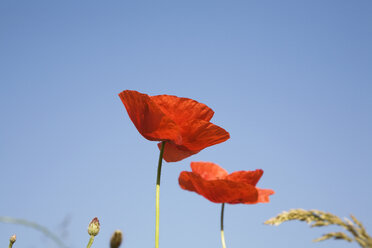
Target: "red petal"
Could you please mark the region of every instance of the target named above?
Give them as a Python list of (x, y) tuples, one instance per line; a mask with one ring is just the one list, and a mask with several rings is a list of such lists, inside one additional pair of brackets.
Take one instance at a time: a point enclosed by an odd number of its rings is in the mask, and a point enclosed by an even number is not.
[(207, 121), (201, 120), (194, 120), (186, 123), (182, 126), (182, 139), (183, 137), (182, 145), (186, 147), (192, 151), (199, 151), (205, 148), (225, 141), (230, 138), (229, 133), (222, 128)]
[(269, 189), (261, 189), (257, 188), (259, 195), (257, 201), (257, 203), (267, 203), (271, 200), (269, 200), (269, 196), (275, 193), (273, 190)]
[(227, 176), (227, 179), (232, 181), (249, 183), (250, 184), (254, 186), (255, 186), (263, 174), (263, 170), (259, 169), (258, 169), (254, 171), (238, 171), (234, 172)]
[(208, 121), (212, 118), (214, 113), (213, 110), (204, 104), (203, 104), (191, 99), (168, 95), (160, 95), (156, 96), (152, 96), (150, 97), (159, 107), (163, 112), (178, 124), (181, 124), (190, 120), (199, 119), (203, 120)]
[[(163, 159), (168, 162), (176, 162), (184, 159), (199, 152), (200, 151), (189, 151), (187, 148), (180, 146), (175, 145), (173, 142), (166, 142), (163, 155)], [(161, 148), (161, 143), (158, 143), (158, 146), (160, 150)]]
[(224, 169), (216, 164), (209, 162), (191, 162), (191, 168), (193, 173), (197, 174), (203, 178), (203, 179), (208, 180), (224, 179), (228, 174), (228, 172)]
[(193, 185), (193, 183), (189, 178), (188, 172), (189, 174), (190, 172), (183, 171), (180, 173), (179, 180), (179, 184), (182, 189), (191, 191), (196, 192), (196, 188)]
[(130, 118), (138, 130), (147, 140), (157, 141), (170, 140), (178, 144), (181, 140), (179, 129), (175, 122), (163, 113), (157, 105), (152, 101), (148, 95), (140, 93), (136, 91), (125, 90), (119, 94), (120, 97), (127, 111)]
[(179, 180), (180, 187), (184, 189), (195, 192), (203, 196), (207, 199), (213, 202), (218, 203), (228, 203), (232, 204), (243, 203), (256, 203), (258, 198), (258, 193), (257, 189), (253, 186), (249, 184), (243, 183), (238, 183), (226, 180), (205, 180), (195, 173), (183, 171), (180, 175)]

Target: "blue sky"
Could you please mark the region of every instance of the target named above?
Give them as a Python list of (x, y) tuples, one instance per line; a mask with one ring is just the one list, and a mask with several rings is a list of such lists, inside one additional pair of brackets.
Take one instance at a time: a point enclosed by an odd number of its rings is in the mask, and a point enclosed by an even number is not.
[[(5, 0), (0, 2), (0, 172), (0, 215), (23, 218), (43, 224), (62, 237), (70, 247), (82, 247), (88, 242), (87, 225), (93, 217), (98, 216), (103, 227), (93, 246), (106, 247), (114, 229), (123, 229), (125, 240), (124, 247), (154, 247), (155, 184), (158, 150), (155, 143), (143, 139), (131, 122), (117, 94), (128, 88), (152, 95), (168, 94), (191, 98), (207, 104), (216, 112), (212, 121), (230, 132), (231, 139), (177, 163), (165, 163), (162, 174), (160, 247), (220, 247), (219, 224), (220, 205), (209, 202), (200, 196), (180, 189), (177, 180), (180, 171), (189, 170), (190, 161), (212, 161), (231, 171), (261, 168), (266, 172), (257, 186), (274, 189), (276, 193), (268, 204), (248, 205), (227, 205), (225, 209), (225, 231), (227, 247), (358, 247), (341, 241), (330, 241), (314, 244), (310, 241), (328, 231), (340, 230), (336, 228), (311, 229), (303, 223), (287, 223), (275, 228), (261, 224), (281, 211), (293, 208), (318, 209), (332, 212), (340, 216), (348, 216), (351, 212), (364, 223), (372, 234), (371, 166), (372, 162), (372, 47), (372, 1), (92, 1), (15, 1)], [(0, 240), (5, 246), (10, 235), (17, 232), (19, 247), (53, 247), (53, 243), (35, 231), (15, 225), (0, 223)]]

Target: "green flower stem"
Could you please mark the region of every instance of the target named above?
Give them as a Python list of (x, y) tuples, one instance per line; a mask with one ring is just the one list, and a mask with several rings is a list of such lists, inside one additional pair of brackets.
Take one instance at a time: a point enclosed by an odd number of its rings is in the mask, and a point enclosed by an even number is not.
[(155, 237), (155, 248), (159, 248), (159, 222), (160, 206), (159, 201), (160, 203), (160, 186), (161, 172), (163, 156), (165, 144), (165, 142), (164, 140), (161, 144), (160, 154), (159, 157), (157, 173), (156, 186), (156, 218)]
[(95, 236), (93, 235), (91, 235), (89, 241), (87, 245), (87, 248), (90, 248), (92, 246), (94, 239)]
[(12, 248), (12, 247), (14, 243), (10, 242), (9, 241), (9, 245), (8, 248)]
[(222, 247), (225, 248), (226, 248), (225, 240), (224, 235), (224, 209), (225, 203), (222, 203), (221, 212), (221, 237)]

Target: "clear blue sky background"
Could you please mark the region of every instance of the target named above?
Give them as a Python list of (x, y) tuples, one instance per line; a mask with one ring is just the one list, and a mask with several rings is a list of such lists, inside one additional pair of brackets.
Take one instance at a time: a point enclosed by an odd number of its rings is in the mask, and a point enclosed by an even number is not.
[[(269, 204), (249, 205), (228, 205), (225, 210), (225, 234), (228, 248), (299, 247), (359, 247), (342, 241), (330, 241), (314, 244), (310, 241), (326, 232), (340, 230), (336, 228), (311, 229), (304, 223), (295, 222), (276, 227), (266, 226), (261, 223), (282, 211), (292, 208), (318, 209), (332, 212), (340, 216), (356, 215), (372, 234), (372, 152), (372, 4), (370, 0), (352, 1), (332, 0), (298, 1), (211, 1), (207, 0), (169, 1), (76, 1), (2, 0), (0, 4), (0, 131), (0, 215), (27, 219), (44, 225), (60, 235), (71, 248), (84, 247), (89, 239), (86, 229), (90, 220), (97, 215), (101, 221), (102, 229), (93, 247), (108, 247), (108, 240), (115, 229), (123, 229), (126, 248), (154, 246), (155, 181), (158, 150), (155, 143), (145, 140), (133, 126), (117, 94), (128, 88), (152, 95), (167, 94), (193, 98), (215, 109), (214, 123), (230, 131), (231, 139), (180, 162), (165, 164), (162, 170), (160, 248), (220, 247), (219, 224), (220, 205), (209, 202), (201, 196), (179, 189), (177, 178), (181, 170), (189, 170), (190, 161), (212, 161), (231, 171), (262, 168), (265, 172), (258, 186), (276, 190)], [(34, 230), (0, 222), (0, 242), (4, 247), (13, 233), (18, 235), (17, 247), (55, 247), (53, 243)]]

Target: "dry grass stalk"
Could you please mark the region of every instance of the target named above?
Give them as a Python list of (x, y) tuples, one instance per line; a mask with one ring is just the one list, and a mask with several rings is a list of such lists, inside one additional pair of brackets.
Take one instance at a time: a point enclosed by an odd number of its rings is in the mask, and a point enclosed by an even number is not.
[(284, 222), (293, 220), (297, 220), (307, 222), (312, 227), (319, 227), (323, 226), (336, 225), (341, 227), (350, 233), (351, 237), (343, 232), (334, 232), (328, 233), (319, 238), (312, 241), (316, 242), (331, 239), (344, 240), (350, 242), (354, 241), (358, 243), (361, 247), (366, 248), (372, 248), (372, 240), (371, 236), (369, 236), (361, 222), (352, 215), (351, 216), (352, 221), (346, 218), (343, 220), (333, 214), (317, 210), (292, 209), (287, 212), (285, 211), (278, 215), (266, 221), (265, 224), (272, 225), (278, 225)]

